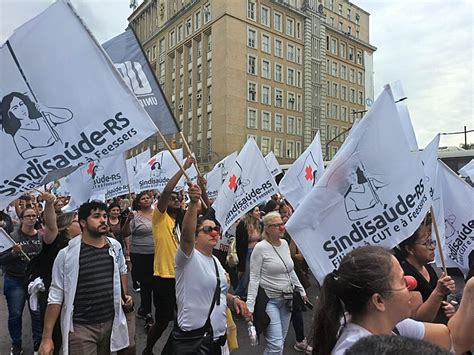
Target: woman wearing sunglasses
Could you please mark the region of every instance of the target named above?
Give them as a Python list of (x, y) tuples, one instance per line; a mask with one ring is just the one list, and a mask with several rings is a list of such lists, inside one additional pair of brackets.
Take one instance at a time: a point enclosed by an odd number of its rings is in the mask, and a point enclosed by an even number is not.
[(288, 244), (283, 238), (285, 230), (284, 224), (278, 212), (269, 212), (263, 219), (263, 240), (256, 245), (253, 251), (250, 262), (250, 280), (248, 289), (247, 304), (249, 309), (253, 314), (254, 322), (258, 334), (264, 333), (266, 341), (266, 347), (263, 354), (282, 354), (285, 340), (288, 331), (294, 299), (296, 291), (303, 300), (307, 301), (306, 293), (296, 275)]
[(448, 325), (431, 323), (424, 323), (410, 319), (412, 296), (406, 281), (403, 270), (395, 257), (386, 248), (367, 246), (354, 249), (342, 259), (338, 268), (325, 277), (320, 293), (316, 311), (313, 337), (315, 344), (313, 355), (341, 355), (361, 338), (372, 335), (392, 335), (396, 334), (426, 341), (459, 354), (468, 350), (474, 343), (472, 332), (474, 328), (474, 278), (465, 285), (463, 298), (458, 312), (449, 320)]
[[(244, 317), (249, 318), (248, 310), (245, 303), (238, 298), (228, 294), (228, 284), (224, 269), (212, 252), (220, 237), (220, 229), (213, 220), (202, 218), (197, 218), (201, 193), (201, 189), (196, 185), (190, 185), (189, 192), (190, 203), (183, 220), (181, 237), (175, 259), (176, 283), (177, 319), (173, 333), (173, 352), (180, 355), (191, 354), (219, 354), (228, 352), (226, 344), (226, 308), (228, 304), (233, 306), (236, 313), (242, 313)], [(189, 337), (196, 336), (201, 342), (194, 347)], [(206, 334), (212, 334), (205, 340)], [(183, 342), (188, 345), (183, 347)]]
[(417, 281), (417, 288), (414, 290), (420, 292), (423, 300), (423, 303), (417, 311), (415, 317), (416, 320), (447, 324), (448, 320), (455, 312), (455, 307), (446, 301), (446, 297), (455, 292), (455, 284), (452, 278), (443, 274), (439, 278), (430, 263), (434, 260), (436, 245), (436, 241), (432, 239), (428, 227), (422, 224), (414, 234), (399, 244), (399, 250), (400, 254), (399, 261), (404, 271), (405, 275), (413, 276)]

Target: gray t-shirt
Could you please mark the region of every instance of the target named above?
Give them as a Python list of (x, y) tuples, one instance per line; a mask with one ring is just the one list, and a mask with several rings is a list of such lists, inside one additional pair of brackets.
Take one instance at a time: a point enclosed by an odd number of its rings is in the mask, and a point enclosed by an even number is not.
[(131, 239), (131, 253), (142, 254), (154, 254), (154, 243), (152, 231), (152, 221), (139, 213), (135, 213), (134, 218), (130, 221)]

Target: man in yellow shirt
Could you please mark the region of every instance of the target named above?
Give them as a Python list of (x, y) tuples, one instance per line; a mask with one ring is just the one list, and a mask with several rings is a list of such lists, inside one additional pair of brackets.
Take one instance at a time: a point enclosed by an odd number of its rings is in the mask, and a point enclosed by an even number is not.
[[(175, 276), (174, 263), (181, 233), (180, 231), (182, 219), (185, 211), (181, 209), (181, 203), (182, 199), (179, 194), (173, 191), (183, 174), (180, 169), (169, 181), (162, 192), (157, 204), (157, 208), (154, 209), (152, 220), (152, 229), (155, 246), (154, 261), (153, 294), (153, 298), (155, 309), (155, 322), (148, 332), (146, 348), (143, 351), (143, 355), (147, 355), (152, 354), (153, 347), (164, 331), (167, 327), (169, 322), (174, 319), (174, 312), (176, 308), (175, 289)], [(185, 162), (183, 166), (186, 171), (196, 161), (190, 156)]]

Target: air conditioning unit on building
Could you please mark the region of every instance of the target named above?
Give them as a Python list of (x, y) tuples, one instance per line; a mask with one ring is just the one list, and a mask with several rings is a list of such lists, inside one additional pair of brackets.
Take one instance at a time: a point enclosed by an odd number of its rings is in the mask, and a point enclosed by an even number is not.
[(181, 112), (183, 109), (183, 104), (179, 104), (181, 105), (178, 105), (178, 108)]
[(199, 94), (196, 94), (196, 99), (198, 99), (198, 100), (202, 98), (202, 94), (201, 93), (197, 93)]
[(282, 95), (276, 95), (276, 100), (282, 100)]
[(292, 103), (296, 102), (295, 101), (295, 99), (294, 98), (290, 98), (288, 101)]

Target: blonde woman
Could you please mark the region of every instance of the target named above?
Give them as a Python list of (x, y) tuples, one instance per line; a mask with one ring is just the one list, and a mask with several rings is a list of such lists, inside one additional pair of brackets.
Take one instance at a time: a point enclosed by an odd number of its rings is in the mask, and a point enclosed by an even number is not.
[(247, 301), (248, 308), (253, 315), (254, 322), (258, 333), (264, 333), (266, 341), (266, 346), (264, 354), (282, 354), (291, 316), (292, 303), (295, 291), (300, 295), (305, 303), (307, 300), (306, 293), (296, 275), (288, 244), (283, 238), (285, 230), (284, 224), (278, 212), (270, 212), (263, 219), (263, 240), (256, 245), (253, 251), (250, 262), (250, 278)]

